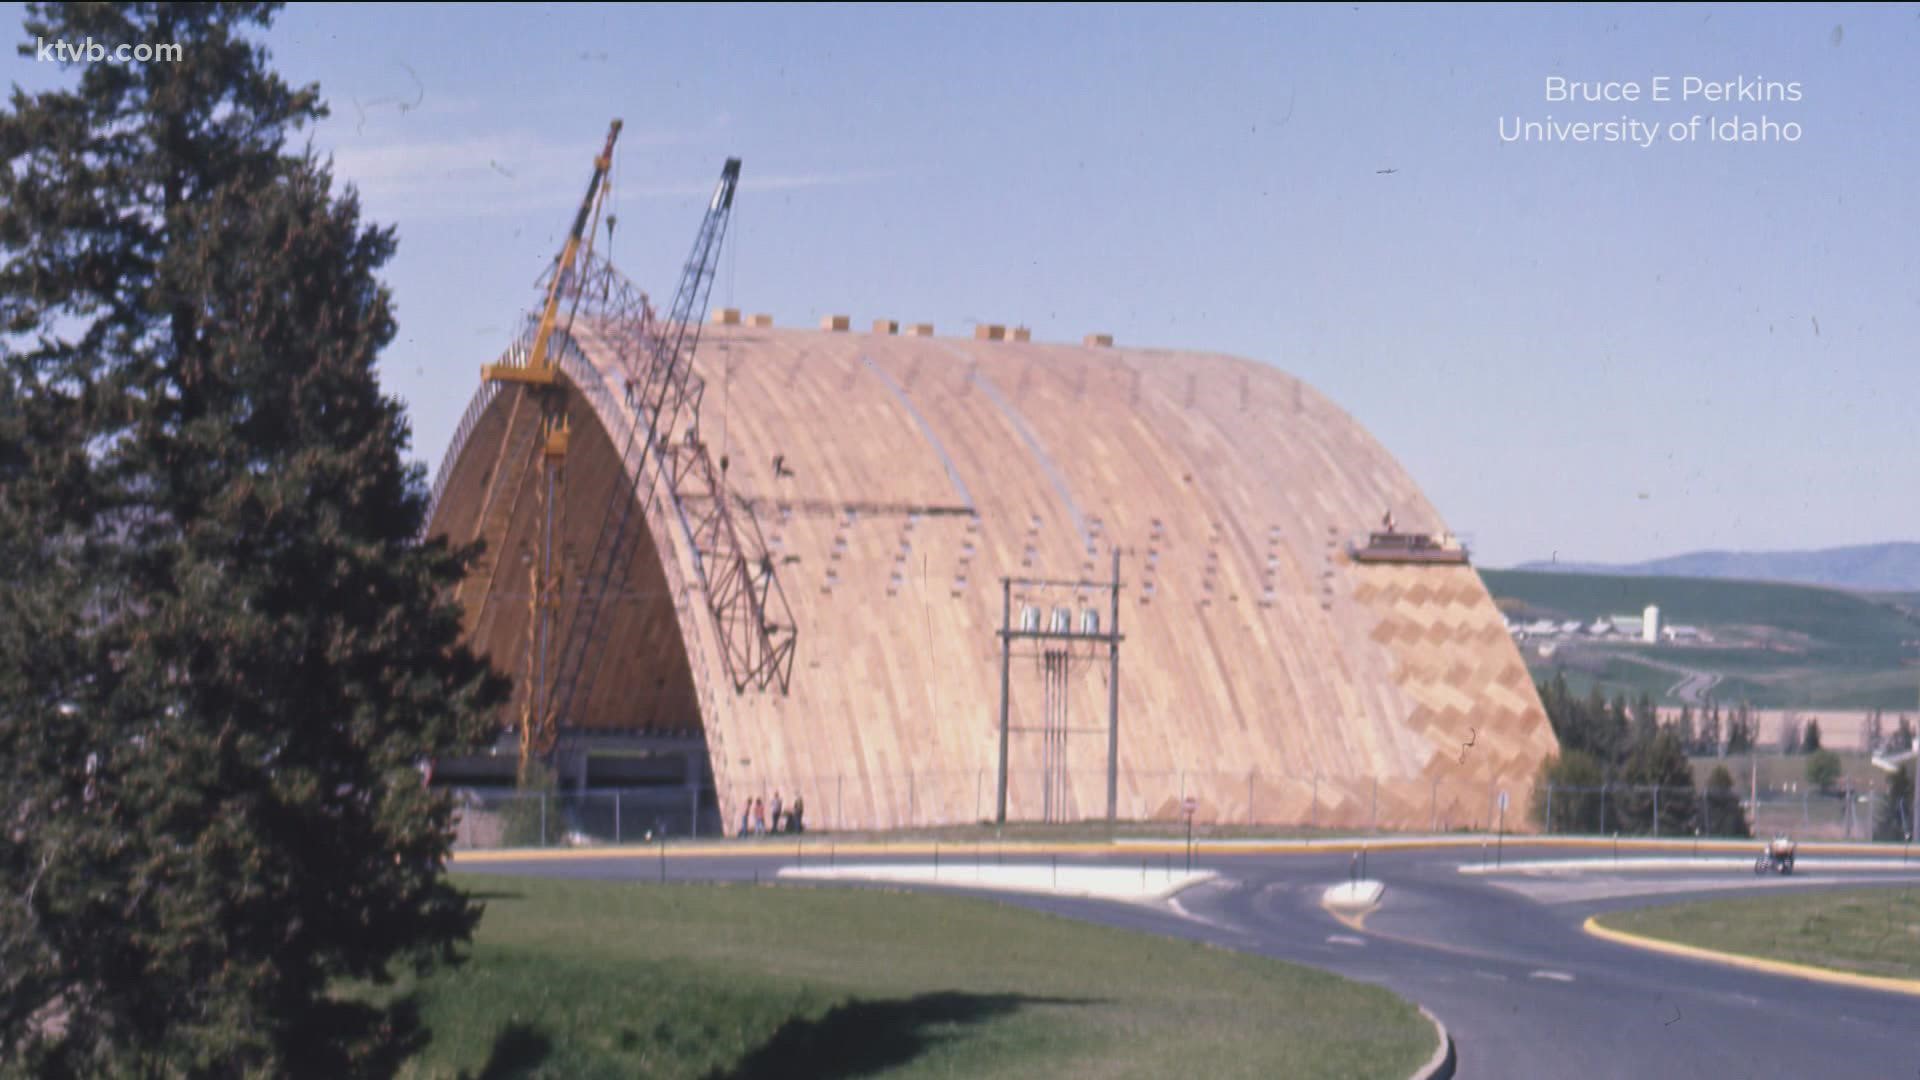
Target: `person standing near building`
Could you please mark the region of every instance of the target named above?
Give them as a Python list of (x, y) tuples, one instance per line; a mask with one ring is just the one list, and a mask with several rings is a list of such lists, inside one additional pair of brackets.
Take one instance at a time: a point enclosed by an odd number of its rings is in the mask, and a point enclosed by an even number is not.
[(773, 796), (771, 812), (771, 826), (776, 833), (783, 831), (781, 818), (782, 804), (780, 793), (776, 790)]
[(765, 835), (767, 830), (765, 807), (764, 801), (756, 797), (753, 802), (754, 808), (754, 831), (756, 835)]
[(747, 799), (743, 804), (743, 810), (738, 833), (738, 837), (745, 838), (751, 835), (753, 799)]

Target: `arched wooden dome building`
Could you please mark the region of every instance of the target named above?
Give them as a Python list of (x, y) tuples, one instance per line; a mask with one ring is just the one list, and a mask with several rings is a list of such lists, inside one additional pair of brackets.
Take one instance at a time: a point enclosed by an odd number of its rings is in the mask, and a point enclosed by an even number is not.
[[(708, 326), (696, 357), (700, 405), (653, 433), (635, 431), (648, 380), (601, 324), (581, 318), (560, 353), (571, 429), (556, 514), (553, 698), (562, 759), (578, 779), (583, 753), (705, 751), (712, 771), (692, 774), (712, 815), (734, 828), (749, 797), (804, 796), (811, 827), (898, 827), (993, 818), (1001, 753), (1002, 623), (1068, 631), (1069, 638), (1013, 640), (1006, 674), (1009, 820), (1105, 818), (1111, 661), (1098, 637), (1112, 630), (1112, 551), (1120, 550), (1117, 812), (1121, 820), (1178, 817), (1191, 797), (1197, 821), (1429, 828), (1489, 823), (1502, 790), (1513, 793), (1507, 827), (1520, 827), (1526, 786), (1556, 743), (1519, 655), (1477, 574), (1460, 559), (1355, 553), (1390, 511), (1398, 534), (1444, 535), (1445, 525), (1405, 471), (1344, 411), (1300, 381), (1264, 364), (1203, 353), (1029, 342), (1021, 331), (957, 339), (880, 323), (873, 332), (731, 324)], [(493, 554), (460, 592), (474, 640), (531, 693), (529, 579), (543, 519), (533, 390), (487, 383), (446, 455), (429, 530), (463, 541), (484, 535)], [(1007, 577), (1086, 581), (1085, 587), (1002, 587)]]

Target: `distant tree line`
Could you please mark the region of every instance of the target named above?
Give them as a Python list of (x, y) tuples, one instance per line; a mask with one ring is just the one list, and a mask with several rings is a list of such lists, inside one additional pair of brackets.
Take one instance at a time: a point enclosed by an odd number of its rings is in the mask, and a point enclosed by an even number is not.
[[(1913, 837), (1913, 798), (1914, 772), (1912, 763), (1902, 766), (1889, 777), (1887, 800), (1879, 804), (1873, 825), (1873, 839), (1877, 841), (1906, 841)], [(1887, 735), (1883, 710), (1876, 708), (1869, 711), (1865, 726), (1865, 742), (1868, 753), (1900, 753), (1914, 746), (1914, 723), (1905, 713), (1898, 714), (1892, 736)]]
[(1873, 708), (1867, 714), (1865, 725), (1865, 749), (1870, 754), (1883, 751), (1900, 752), (1911, 748), (1914, 734), (1914, 724), (1905, 713), (1898, 714), (1895, 728), (1891, 738), (1887, 736), (1883, 709)]
[(1907, 764), (1900, 767), (1889, 779), (1887, 800), (1879, 804), (1873, 825), (1873, 839), (1877, 841), (1902, 841), (1910, 839), (1912, 834), (1911, 821), (1914, 776), (1912, 764)]
[[(1621, 693), (1608, 700), (1595, 686), (1584, 699), (1572, 694), (1561, 672), (1537, 688), (1562, 752), (1544, 763), (1534, 796), (1533, 817), (1552, 831), (1601, 831), (1634, 834), (1686, 835), (1698, 828), (1713, 836), (1751, 836), (1730, 772), (1722, 765), (1712, 772), (1704, 798), (1694, 785), (1688, 750), (1718, 747), (1723, 720), (1717, 705), (1709, 703), (1697, 726), (1691, 708), (1664, 724), (1650, 694), (1643, 693), (1631, 702)], [(1751, 747), (1756, 722), (1744, 703), (1724, 717), (1729, 752)]]
[[(1605, 697), (1596, 685), (1584, 698), (1573, 695), (1562, 672), (1536, 686), (1562, 751), (1543, 764), (1531, 807), (1534, 820), (1557, 832), (1617, 832), (1630, 835), (1654, 833), (1656, 806), (1652, 788), (1658, 786), (1658, 834), (1687, 835), (1697, 827), (1710, 836), (1752, 836), (1751, 827), (1730, 771), (1722, 764), (1712, 770), (1704, 794), (1694, 786), (1689, 756), (1754, 753), (1760, 746), (1759, 722), (1748, 702), (1723, 706), (1709, 698), (1698, 710), (1688, 704), (1663, 723), (1650, 695)], [(1825, 747), (1819, 721), (1789, 712), (1783, 715), (1775, 747), (1783, 754), (1805, 755), (1807, 783), (1827, 795), (1841, 791), (1844, 771), (1840, 757)], [(1898, 842), (1913, 838), (1914, 769), (1909, 763), (1890, 776), (1885, 800), (1876, 800), (1872, 839)], [(1867, 713), (1864, 732), (1867, 751), (1901, 752), (1913, 746), (1915, 723), (1904, 713), (1896, 715), (1893, 732), (1887, 734), (1885, 712), (1875, 708)]]
[(1718, 702), (1709, 698), (1697, 713), (1690, 704), (1684, 704), (1672, 725), (1686, 752), (1692, 756), (1722, 756), (1726, 754), (1750, 752), (1758, 741), (1758, 722), (1750, 706), (1743, 701), (1730, 707), (1724, 717)]

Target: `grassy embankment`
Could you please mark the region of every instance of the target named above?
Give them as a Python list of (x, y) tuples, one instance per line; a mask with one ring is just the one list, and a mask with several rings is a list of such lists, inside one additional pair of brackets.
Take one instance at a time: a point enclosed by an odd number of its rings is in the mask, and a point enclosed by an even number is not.
[(1116, 1076), (1406, 1076), (1433, 1051), (1433, 1033), (1414, 1008), (1383, 990), (1275, 961), (1074, 922), (978, 899), (872, 891), (696, 885), (643, 885), (462, 875), (459, 881), (486, 899), (487, 913), (465, 966), (395, 990), (410, 997), (433, 1036), (403, 1076), (677, 1076), (692, 1077), (925, 1075)]
[(1644, 908), (1602, 916), (1598, 922), (1609, 928), (1713, 950), (1881, 977), (1920, 978), (1920, 890), (1904, 886), (1862, 889), (1844, 892), (1792, 892), (1760, 897), (1726, 898)]

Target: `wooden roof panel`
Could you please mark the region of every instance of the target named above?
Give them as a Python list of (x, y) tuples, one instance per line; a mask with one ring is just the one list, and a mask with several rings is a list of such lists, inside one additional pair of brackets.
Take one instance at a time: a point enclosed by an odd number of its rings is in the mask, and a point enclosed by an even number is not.
[[(628, 576), (683, 604), (651, 621), (632, 615), (614, 625), (606, 686), (647, 688), (678, 663), (688, 674), (670, 681), (709, 735), (724, 817), (736, 822), (742, 798), (801, 792), (821, 826), (885, 826), (971, 819), (992, 801), (998, 746), (1000, 577), (1107, 578), (1113, 543), (1122, 545), (1120, 814), (1130, 818), (1170, 814), (1184, 792), (1201, 798), (1200, 819), (1339, 822), (1424, 825), (1445, 803), (1466, 814), (1489, 783), (1520, 783), (1555, 744), (1523, 669), (1475, 572), (1464, 566), (1353, 565), (1343, 550), (1389, 510), (1410, 531), (1445, 527), (1409, 477), (1353, 419), (1299, 381), (1268, 366), (1210, 354), (711, 326), (696, 365), (706, 382), (700, 437), (729, 458), (729, 488), (752, 497), (799, 631), (790, 693), (736, 692), (719, 677), (718, 644), (681, 535), (663, 511)], [(1105, 814), (1106, 662), (1088, 656), (1067, 673), (1067, 817)], [(460, 538), (477, 530), (508, 425), (501, 394), (456, 463), (434, 524)], [(1017, 729), (1011, 739), (1010, 817), (1036, 819), (1043, 809), (1040, 736)], [(973, 504), (979, 518), (779, 513), (775, 502)], [(568, 544), (590, 551), (610, 482), (567, 489)], [(1043, 694), (1039, 659), (1021, 655), (1012, 667), (1012, 726), (1038, 728)], [(528, 621), (524, 607), (462, 594), (471, 618), (488, 607), (487, 641), (501, 656)], [(578, 416), (569, 477), (611, 477), (612, 442), (581, 437)], [(578, 727), (621, 727), (622, 693), (597, 690)], [(609, 388), (625, 379), (591, 326), (575, 335)], [(1508, 750), (1459, 762), (1463, 725), (1498, 734)], [(1089, 599), (1069, 590), (1028, 600), (1078, 609)], [(516, 506), (512, 543), (532, 537), (529, 510)], [(686, 660), (673, 656), (666, 624), (677, 625)], [(1111, 617), (1103, 592), (1092, 593), (1104, 629)], [(495, 580), (467, 594), (509, 591)]]

